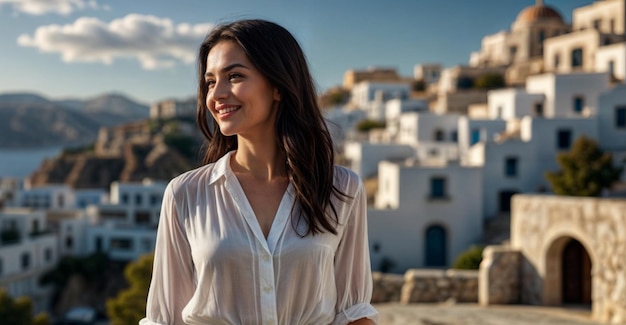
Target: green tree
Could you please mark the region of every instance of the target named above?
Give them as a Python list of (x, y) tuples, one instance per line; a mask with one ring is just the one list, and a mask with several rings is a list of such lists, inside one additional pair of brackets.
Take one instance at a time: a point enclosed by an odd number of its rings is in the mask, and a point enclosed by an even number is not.
[(154, 258), (154, 254), (149, 254), (141, 257), (136, 261), (127, 265), (123, 273), (129, 284), (129, 288), (123, 290), (114, 298), (108, 299), (106, 305), (107, 313), (112, 325), (136, 325), (145, 315), (146, 305), (146, 301), (152, 274), (152, 269)]
[(497, 73), (489, 73), (482, 75), (476, 79), (474, 86), (481, 89), (490, 89), (501, 88), (505, 86), (505, 82), (504, 78), (501, 74)]
[(483, 246), (471, 246), (470, 248), (460, 254), (456, 259), (453, 265), (454, 270), (455, 269), (478, 270), (481, 262), (482, 262), (482, 255), (484, 248)]
[(21, 297), (14, 299), (4, 290), (0, 290), (0, 319), (3, 325), (49, 325), (49, 317), (45, 314), (41, 313), (34, 316), (32, 315), (33, 311), (32, 302), (29, 297)]
[(581, 136), (573, 145), (572, 149), (568, 152), (561, 153), (556, 157), (561, 170), (556, 172), (547, 172), (545, 175), (552, 187), (554, 193), (561, 195), (578, 196), (599, 196), (604, 188), (608, 188), (619, 179), (623, 168), (613, 166), (612, 153), (605, 153), (600, 149), (595, 141), (586, 137)]
[(367, 132), (373, 129), (379, 128), (383, 128), (385, 127), (385, 123), (368, 119), (364, 119), (357, 123), (356, 127), (358, 131), (363, 132)]

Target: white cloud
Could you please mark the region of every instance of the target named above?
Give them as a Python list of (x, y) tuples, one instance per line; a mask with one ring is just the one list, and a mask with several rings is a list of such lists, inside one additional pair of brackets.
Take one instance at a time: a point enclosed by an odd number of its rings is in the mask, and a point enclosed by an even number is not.
[(64, 62), (98, 62), (109, 64), (120, 58), (134, 58), (138, 60), (143, 68), (148, 70), (172, 67), (181, 62), (187, 64), (195, 61), (197, 49), (203, 38), (211, 27), (211, 24), (198, 24), (194, 25), (183, 23), (176, 25), (169, 19), (136, 14), (130, 14), (124, 17), (107, 23), (95, 18), (80, 17), (73, 24), (40, 26), (32, 35), (22, 34), (17, 41), (21, 46), (38, 48), (41, 52), (60, 53)]
[[(98, 3), (94, 0), (0, 0), (0, 7), (4, 5), (10, 5), (17, 12), (21, 12), (33, 15), (41, 15), (49, 13), (69, 14), (77, 10), (88, 9), (99, 9)], [(101, 9), (106, 9), (109, 7), (104, 7)]]

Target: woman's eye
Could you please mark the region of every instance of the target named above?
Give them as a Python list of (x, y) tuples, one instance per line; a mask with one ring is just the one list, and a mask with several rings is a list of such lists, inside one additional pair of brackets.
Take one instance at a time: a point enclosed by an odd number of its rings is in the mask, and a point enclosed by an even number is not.
[(215, 83), (215, 81), (213, 80), (206, 80), (207, 87), (210, 87), (208, 88), (212, 87)]
[(238, 79), (242, 77), (243, 76), (237, 73), (233, 73), (229, 75), (229, 80)]

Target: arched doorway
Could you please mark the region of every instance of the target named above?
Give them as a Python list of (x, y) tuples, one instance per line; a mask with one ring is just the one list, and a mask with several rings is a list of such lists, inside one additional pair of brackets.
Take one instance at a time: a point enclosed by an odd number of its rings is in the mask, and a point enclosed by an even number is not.
[(589, 255), (583, 245), (578, 240), (570, 239), (565, 245), (562, 255), (562, 304), (591, 304), (591, 261)]
[(542, 304), (551, 306), (566, 305), (577, 305), (580, 307), (591, 307), (592, 287), (592, 282), (591, 271), (593, 266), (591, 257), (582, 241), (572, 236), (561, 236), (551, 241), (547, 249), (545, 257), (545, 270), (543, 282), (542, 297)]
[(426, 229), (425, 244), (425, 266), (430, 267), (445, 267), (447, 264), (447, 237), (446, 230), (442, 226), (438, 225), (432, 225)]

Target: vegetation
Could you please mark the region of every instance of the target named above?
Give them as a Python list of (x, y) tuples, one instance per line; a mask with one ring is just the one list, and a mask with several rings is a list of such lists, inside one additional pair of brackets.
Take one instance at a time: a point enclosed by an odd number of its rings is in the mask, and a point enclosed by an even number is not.
[(109, 299), (106, 304), (108, 316), (112, 325), (138, 324), (139, 320), (143, 318), (145, 314), (147, 296), (151, 279), (154, 256), (152, 253), (141, 257), (136, 261), (127, 265), (124, 271), (124, 274), (130, 286), (130, 287), (122, 291), (114, 298)]
[(342, 105), (348, 102), (350, 96), (350, 92), (343, 88), (339, 87), (335, 87), (328, 90), (323, 94), (319, 98), (319, 103), (322, 108), (327, 108)]
[(71, 147), (64, 148), (61, 154), (61, 156), (65, 156), (69, 155), (86, 153), (90, 153), (94, 152), (95, 146), (94, 142), (83, 146)]
[(599, 148), (597, 143), (593, 140), (583, 136), (576, 140), (569, 152), (561, 153), (558, 155), (557, 160), (561, 170), (556, 172), (547, 172), (545, 175), (552, 187), (554, 193), (561, 195), (578, 196), (599, 196), (604, 188), (610, 188), (619, 178), (623, 168), (613, 166), (612, 157), (611, 153), (605, 153)]
[(179, 133), (169, 133), (164, 136), (164, 142), (170, 147), (174, 149), (179, 152), (182, 156), (191, 161), (195, 161), (197, 158), (198, 149), (200, 146), (199, 142), (194, 137), (187, 135)]
[(483, 246), (471, 246), (471, 247), (459, 255), (456, 259), (453, 265), (453, 269), (478, 270), (481, 262), (482, 262), (482, 255), (484, 248)]
[(32, 301), (27, 297), (21, 297), (14, 299), (5, 291), (0, 289), (0, 317), (2, 325), (48, 325), (50, 322), (47, 314), (42, 313), (32, 316), (33, 310)]
[(501, 74), (497, 73), (488, 73), (476, 78), (474, 85), (475, 88), (484, 89), (492, 89), (501, 88), (505, 86), (505, 79)]
[(363, 119), (365, 120), (361, 120), (356, 126), (356, 129), (361, 132), (368, 132), (373, 129), (380, 128), (385, 128), (385, 123), (383, 122), (376, 121), (367, 119)]

